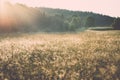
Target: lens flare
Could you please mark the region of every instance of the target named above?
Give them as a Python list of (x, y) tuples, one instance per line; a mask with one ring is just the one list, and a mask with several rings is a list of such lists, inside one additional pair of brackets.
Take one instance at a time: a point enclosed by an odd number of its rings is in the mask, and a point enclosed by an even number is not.
[(27, 7), (21, 4), (12, 4), (7, 1), (0, 0), (0, 32), (1, 30), (4, 31), (5, 29), (5, 32), (10, 31), (14, 30), (12, 29), (14, 28), (18, 28), (24, 26), (30, 25), (30, 26), (34, 25), (32, 24), (33, 20), (32, 22), (34, 14), (34, 11), (33, 11)]
[(11, 18), (10, 17), (8, 8), (9, 8), (8, 2), (6, 0), (2, 1), (4, 0), (0, 0), (0, 27), (6, 26), (10, 25), (11, 22)]

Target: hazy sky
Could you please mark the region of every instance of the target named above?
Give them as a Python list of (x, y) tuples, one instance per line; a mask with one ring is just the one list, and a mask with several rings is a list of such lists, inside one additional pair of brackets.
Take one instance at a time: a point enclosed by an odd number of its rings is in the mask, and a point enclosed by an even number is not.
[(120, 0), (8, 0), (14, 3), (18, 2), (21, 3), (25, 4), (29, 6), (38, 7), (44, 7), (57, 8), (66, 9), (73, 10), (86, 11), (90, 11), (98, 13), (101, 13), (107, 15), (118, 17), (120, 17)]

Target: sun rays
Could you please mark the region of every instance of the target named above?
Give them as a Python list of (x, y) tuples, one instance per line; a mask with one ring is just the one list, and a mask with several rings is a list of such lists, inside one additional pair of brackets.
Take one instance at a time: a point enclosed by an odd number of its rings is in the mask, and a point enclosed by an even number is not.
[(33, 13), (33, 12), (28, 9), (28, 8), (23, 5), (19, 4), (12, 4), (9, 2), (5, 0), (6, 1), (1, 0), (0, 3), (0, 31), (4, 31), (7, 32), (15, 29), (12, 28), (18, 27), (16, 28), (22, 27), (22, 26), (24, 23), (28, 25), (32, 26), (32, 17), (34, 17), (30, 15)]

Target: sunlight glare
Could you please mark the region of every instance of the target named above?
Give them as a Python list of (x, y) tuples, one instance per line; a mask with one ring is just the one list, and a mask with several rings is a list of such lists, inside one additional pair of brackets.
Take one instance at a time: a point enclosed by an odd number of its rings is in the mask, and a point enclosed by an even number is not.
[(0, 14), (2, 15), (6, 15), (7, 14), (6, 5), (6, 0), (0, 0)]
[(33, 18), (31, 15), (33, 15), (33, 14), (30, 9), (21, 4), (14, 4), (7, 0), (0, 0), (0, 29), (2, 30), (3, 29), (8, 30), (10, 28), (11, 29), (16, 26), (19, 27), (19, 25), (22, 25), (20, 23), (24, 24), (24, 23), (29, 25), (32, 26), (33, 24), (32, 25), (33, 20), (32, 22)]
[(13, 22), (12, 18), (11, 17), (11, 10), (9, 10), (11, 7), (9, 4), (8, 0), (0, 0), (0, 27), (8, 28)]

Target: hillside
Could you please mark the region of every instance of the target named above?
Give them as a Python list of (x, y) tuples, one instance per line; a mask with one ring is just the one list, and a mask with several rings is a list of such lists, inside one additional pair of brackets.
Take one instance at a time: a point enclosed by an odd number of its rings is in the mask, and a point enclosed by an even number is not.
[[(77, 29), (81, 29), (83, 27), (88, 27), (103, 26), (110, 26), (115, 18), (108, 16), (94, 13), (90, 12), (72, 11), (59, 9), (43, 8), (36, 8), (28, 7), (22, 4), (17, 4), (13, 5), (9, 3), (7, 3), (5, 9), (6, 7), (7, 14), (5, 15), (0, 15), (1, 16), (0, 21), (0, 32), (36, 32), (40, 31), (45, 32), (61, 32), (72, 31), (76, 31)], [(92, 20), (87, 19), (89, 18), (92, 18)]]
[(72, 11), (64, 9), (57, 9), (47, 8), (41, 7), (37, 9), (41, 10), (40, 11), (44, 12), (48, 15), (53, 15), (51, 16), (58, 15), (64, 15), (64, 17), (69, 18), (73, 16), (80, 16), (81, 19), (85, 19), (89, 16), (93, 16), (95, 18), (96, 22), (95, 21), (95, 26), (110, 26), (114, 19), (115, 18), (107, 15), (105, 15), (91, 12), (77, 11)]

